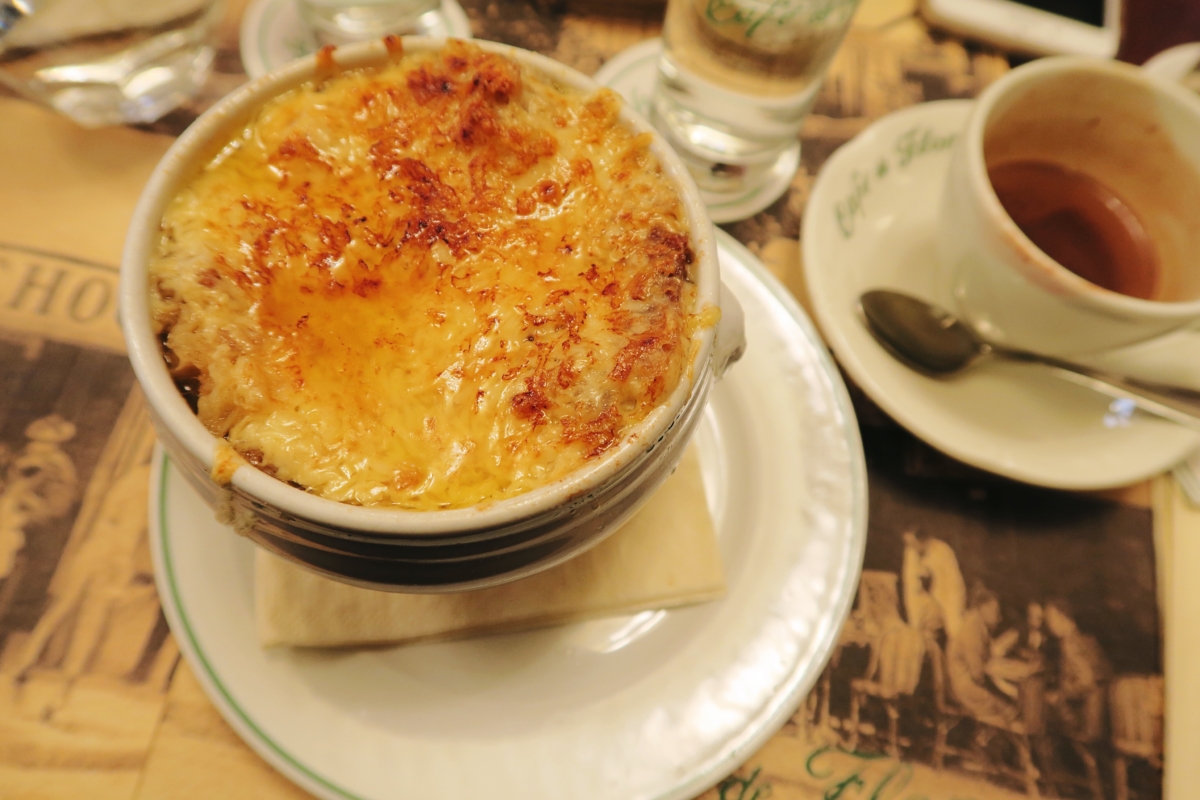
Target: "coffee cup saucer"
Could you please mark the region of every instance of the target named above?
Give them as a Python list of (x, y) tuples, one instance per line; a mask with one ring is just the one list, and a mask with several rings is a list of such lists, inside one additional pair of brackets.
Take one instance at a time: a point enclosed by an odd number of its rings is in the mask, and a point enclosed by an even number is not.
[[(894, 288), (954, 309), (949, 289), (940, 279), (936, 242), (939, 208), (953, 142), (964, 127), (973, 102), (954, 99), (913, 106), (879, 120), (839, 150), (825, 164), (816, 181), (805, 214), (802, 236), (804, 272), (815, 318), (831, 350), (852, 379), (893, 419), (939, 450), (966, 463), (1019, 481), (1055, 488), (1081, 490), (1129, 485), (1170, 469), (1200, 445), (1200, 434), (1141, 412), (1065, 380), (1045, 366), (986, 361), (950, 379), (927, 378), (898, 362), (871, 337), (856, 314), (857, 297), (871, 288)], [(1200, 385), (1200, 333), (1182, 332), (1087, 359), (1087, 363), (1141, 377)]]

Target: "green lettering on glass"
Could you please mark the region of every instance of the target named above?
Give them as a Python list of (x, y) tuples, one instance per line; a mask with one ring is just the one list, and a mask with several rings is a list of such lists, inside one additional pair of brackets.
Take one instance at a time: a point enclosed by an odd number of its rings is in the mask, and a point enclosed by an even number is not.
[(750, 39), (760, 27), (766, 24), (781, 26), (788, 24), (805, 12), (809, 12), (805, 21), (809, 24), (826, 23), (836, 10), (851, 11), (856, 0), (827, 0), (822, 3), (810, 3), (794, 0), (774, 0), (764, 9), (751, 8), (734, 0), (707, 0), (705, 14), (706, 20), (715, 25), (734, 25), (744, 28), (744, 37)]

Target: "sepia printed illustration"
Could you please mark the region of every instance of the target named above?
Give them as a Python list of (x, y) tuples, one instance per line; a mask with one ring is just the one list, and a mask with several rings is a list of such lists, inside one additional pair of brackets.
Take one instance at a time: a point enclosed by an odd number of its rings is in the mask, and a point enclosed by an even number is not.
[(712, 795), (727, 800), (795, 797), (966, 800), (1031, 797), (1119, 800), (1162, 797), (1163, 685), (1151, 509), (1012, 483), (951, 461), (899, 428), (861, 396), (856, 397), (871, 486), (868, 545), (855, 605), (819, 683), (783, 731)]
[(158, 604), (146, 536), (146, 499), (153, 434), (125, 356), (46, 339), (35, 335), (0, 328), (0, 788), (0, 796), (30, 796), (57, 786), (56, 795), (95, 798), (130, 797), (161, 709), (166, 688), (178, 656)]

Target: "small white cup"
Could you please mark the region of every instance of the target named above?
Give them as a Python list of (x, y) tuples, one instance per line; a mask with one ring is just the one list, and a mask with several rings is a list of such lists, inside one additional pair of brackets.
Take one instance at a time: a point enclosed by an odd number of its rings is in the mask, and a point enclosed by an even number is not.
[[(990, 86), (975, 102), (965, 130), (955, 143), (939, 221), (938, 241), (945, 283), (951, 287), (959, 315), (988, 336), (1010, 345), (1057, 355), (1085, 354), (1133, 344), (1178, 329), (1200, 318), (1200, 99), (1181, 87), (1144, 74), (1138, 68), (1115, 62), (1073, 57), (1038, 60), (1015, 69)], [(1159, 255), (1161, 300), (1140, 299), (1104, 289), (1067, 270), (1035, 246), (1004, 210), (988, 177), (988, 164), (1029, 159), (1048, 161), (1088, 174), (1114, 191), (1138, 215)]]

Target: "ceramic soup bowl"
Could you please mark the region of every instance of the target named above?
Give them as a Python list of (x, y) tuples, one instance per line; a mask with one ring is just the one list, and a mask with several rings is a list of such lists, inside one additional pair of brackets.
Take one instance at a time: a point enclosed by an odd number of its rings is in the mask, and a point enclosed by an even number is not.
[[(713, 229), (699, 194), (682, 163), (643, 117), (625, 105), (619, 119), (632, 131), (652, 134), (652, 151), (680, 197), (695, 258), (691, 275), (696, 287), (696, 310), (719, 305), (723, 315), (718, 325), (696, 332), (692, 360), (675, 390), (606, 453), (561, 478), (514, 497), (463, 508), (422, 512), (358, 506), (326, 499), (290, 485), (246, 464), (239, 467), (225, 486), (210, 477), (219, 441), (199, 420), (171, 379), (150, 317), (147, 269), (154, 252), (164, 209), (219, 141), (267, 100), (315, 77), (316, 57), (308, 57), (243, 86), (205, 113), (175, 142), (155, 170), (136, 207), (123, 256), (120, 293), (122, 323), (132, 364), (146, 397), (160, 439), (171, 460), (221, 520), (269, 551), (339, 580), (371, 588), (416, 592), (457, 591), (503, 583), (557, 564), (595, 544), (625, 521), (674, 470), (698, 421), (711, 385), (744, 349), (740, 307), (728, 292), (722, 292)], [(600, 87), (589, 78), (544, 56), (481, 40), (478, 47), (507, 57), (564, 85), (590, 93)], [(389, 55), (382, 41), (338, 48), (333, 57), (342, 69), (382, 63)], [(442, 41), (408, 37), (402, 41), (406, 53), (440, 49)]]

